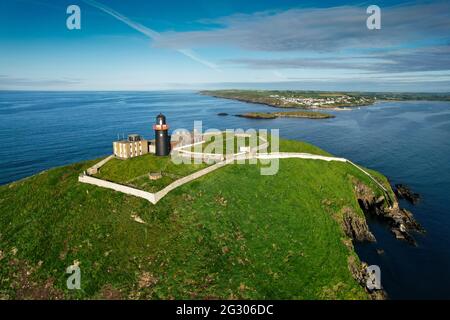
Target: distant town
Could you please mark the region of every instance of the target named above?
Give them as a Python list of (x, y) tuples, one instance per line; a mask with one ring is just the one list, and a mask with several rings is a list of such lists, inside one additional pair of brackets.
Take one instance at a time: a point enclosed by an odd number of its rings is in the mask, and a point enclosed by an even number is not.
[(207, 90), (199, 92), (202, 94), (220, 98), (232, 99), (252, 103), (257, 103), (279, 108), (321, 109), (332, 110), (339, 110), (363, 106), (371, 105), (379, 100), (403, 101), (407, 100), (450, 101), (450, 93), (440, 93), (386, 93), (364, 92), (336, 92), (314, 91), (292, 91), (286, 90), (282, 91), (262, 90)]
[(358, 105), (369, 104), (373, 102), (373, 99), (364, 97), (352, 97), (347, 95), (337, 96), (329, 96), (321, 98), (317, 97), (310, 97), (306, 98), (304, 97), (299, 97), (285, 96), (277, 94), (272, 94), (274, 95), (269, 95), (270, 98), (274, 98), (278, 99), (286, 104), (296, 104), (300, 107), (307, 108), (323, 108), (329, 106), (333, 106), (340, 105), (338, 106), (347, 105), (352, 105), (356, 104)]

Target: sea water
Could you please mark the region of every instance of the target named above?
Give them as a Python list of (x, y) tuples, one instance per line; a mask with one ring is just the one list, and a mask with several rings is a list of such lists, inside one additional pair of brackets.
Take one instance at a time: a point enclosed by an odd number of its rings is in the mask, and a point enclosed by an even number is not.
[[(171, 128), (181, 128), (192, 129), (194, 120), (202, 120), (204, 128), (230, 129), (243, 128), (279, 128), (281, 137), (305, 141), (316, 145), (337, 156), (348, 158), (366, 167), (380, 171), (389, 178), (392, 184), (405, 183), (422, 196), (422, 200), (415, 206), (401, 200), (401, 205), (412, 211), (417, 219), (427, 231), (425, 235), (415, 235), (419, 246), (413, 247), (406, 243), (395, 239), (385, 224), (370, 218), (369, 225), (377, 240), (376, 244), (357, 244), (356, 249), (361, 259), (371, 264), (379, 265), (381, 269), (381, 282), (392, 299), (421, 298), (450, 298), (450, 102), (379, 102), (372, 106), (359, 108), (352, 111), (332, 111), (336, 118), (319, 120), (284, 118), (265, 120), (240, 118), (232, 115), (253, 111), (268, 112), (274, 111), (272, 107), (204, 96), (192, 91), (135, 92), (18, 92), (0, 91), (0, 184), (4, 184), (50, 168), (84, 160), (102, 157), (112, 152), (112, 141), (129, 133), (137, 133), (149, 138), (153, 137), (152, 126), (158, 113), (164, 113)], [(227, 112), (229, 116), (217, 116), (221, 112)], [(378, 254), (377, 249), (385, 250), (383, 254)]]

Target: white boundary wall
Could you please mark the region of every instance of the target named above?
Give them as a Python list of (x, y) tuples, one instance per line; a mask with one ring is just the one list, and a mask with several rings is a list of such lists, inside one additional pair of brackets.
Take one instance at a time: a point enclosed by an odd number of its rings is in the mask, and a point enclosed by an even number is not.
[[(237, 160), (252, 159), (280, 159), (293, 158), (328, 161), (334, 161), (348, 163), (352, 165), (368, 176), (372, 180), (389, 196), (385, 187), (380, 183), (370, 174), (360, 167), (349, 160), (344, 158), (323, 156), (306, 153), (293, 153), (287, 152), (265, 153), (248, 153), (242, 152), (233, 155), (215, 164), (186, 176), (175, 181), (156, 193), (153, 193), (96, 178), (85, 174), (79, 176), (79, 182), (90, 184), (124, 193), (145, 199), (155, 204), (172, 190), (216, 170)], [(207, 154), (200, 154), (180, 149), (192, 146), (188, 145), (178, 149), (182, 156), (198, 157), (211, 156)], [(110, 156), (93, 166), (99, 168), (115, 156)], [(265, 141), (262, 146), (264, 147), (268, 144), (266, 139), (262, 138)], [(195, 143), (204, 143), (204, 141)]]
[(78, 179), (79, 182), (85, 183), (113, 190), (145, 199), (149, 201), (154, 204), (157, 202), (155, 196), (155, 194), (151, 193), (141, 190), (130, 187), (115, 183), (96, 178), (86, 175), (80, 175)]

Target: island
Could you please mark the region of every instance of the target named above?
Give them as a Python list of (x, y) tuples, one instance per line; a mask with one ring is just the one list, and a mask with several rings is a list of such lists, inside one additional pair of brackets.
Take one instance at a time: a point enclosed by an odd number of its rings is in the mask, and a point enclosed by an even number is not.
[[(385, 298), (384, 290), (369, 290), (366, 286), (366, 266), (357, 256), (353, 244), (358, 241), (375, 241), (364, 215), (376, 215), (390, 225), (397, 238), (407, 241), (418, 226), (411, 214), (399, 206), (388, 180), (380, 173), (357, 165), (348, 160), (337, 158), (314, 146), (301, 141), (279, 140), (280, 166), (278, 173), (272, 176), (261, 175), (260, 170), (264, 165), (260, 160), (254, 165), (232, 163), (214, 168), (215, 164), (174, 164), (169, 156), (159, 156), (150, 152), (125, 159), (112, 156), (55, 168), (0, 187), (0, 201), (2, 208), (0, 219), (0, 298), (7, 299), (379, 299)], [(68, 290), (66, 268), (74, 264), (82, 270), (81, 290)], [(106, 188), (88, 181), (102, 181), (125, 188), (143, 190), (136, 196)], [(156, 201), (146, 200), (143, 194), (162, 191), (181, 180), (185, 181)], [(208, 170), (207, 174), (198, 175), (193, 181), (185, 179), (203, 170)], [(130, 144), (146, 142), (131, 134)]]
[(294, 111), (290, 112), (275, 112), (271, 113), (255, 112), (251, 112), (243, 114), (238, 114), (235, 116), (253, 119), (273, 119), (281, 117), (290, 118), (296, 118), (319, 119), (325, 119), (334, 118), (335, 116), (330, 114), (318, 112), (308, 111)]

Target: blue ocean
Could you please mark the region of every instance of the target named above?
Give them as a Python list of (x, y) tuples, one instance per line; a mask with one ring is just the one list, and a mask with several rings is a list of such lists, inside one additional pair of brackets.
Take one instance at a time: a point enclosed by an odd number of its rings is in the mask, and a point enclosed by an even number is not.
[[(132, 92), (18, 92), (0, 91), (0, 185), (32, 175), (46, 169), (79, 161), (101, 157), (112, 152), (112, 141), (127, 134), (136, 133), (152, 139), (152, 126), (155, 116), (160, 112), (165, 114), (171, 127), (192, 129), (194, 120), (202, 120), (204, 128), (226, 129), (231, 128), (279, 128), (281, 137), (306, 141), (339, 156), (348, 158), (364, 166), (380, 171), (388, 177), (392, 184), (405, 183), (421, 195), (422, 200), (415, 206), (401, 200), (401, 205), (413, 212), (416, 218), (427, 231), (425, 235), (415, 235), (419, 246), (415, 247), (395, 239), (384, 224), (370, 220), (370, 227), (378, 241), (374, 244), (360, 244), (356, 248), (361, 259), (371, 264), (378, 264), (381, 269), (381, 282), (391, 299), (415, 299), (450, 298), (450, 102), (379, 102), (375, 105), (350, 111), (335, 111), (336, 118), (323, 120), (295, 119), (252, 120), (233, 116), (235, 114), (253, 111), (273, 112), (271, 107), (203, 96), (193, 91)], [(218, 112), (227, 112), (229, 116), (217, 116)], [(376, 249), (384, 249), (384, 254), (378, 255)]]

